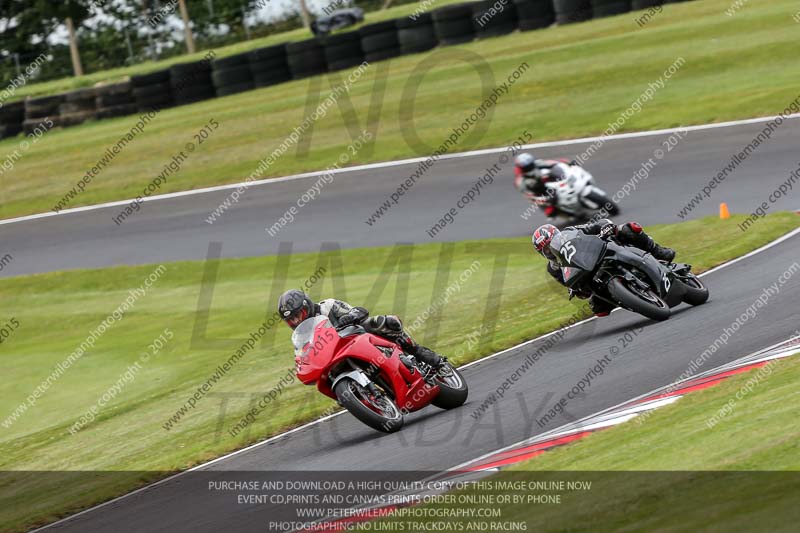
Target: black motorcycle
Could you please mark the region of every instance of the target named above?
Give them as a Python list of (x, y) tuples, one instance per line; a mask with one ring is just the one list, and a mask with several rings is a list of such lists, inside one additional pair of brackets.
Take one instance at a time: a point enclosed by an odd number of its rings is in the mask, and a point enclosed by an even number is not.
[(685, 264), (660, 262), (647, 252), (575, 230), (568, 230), (553, 239), (551, 247), (560, 257), (565, 282), (569, 288), (579, 293), (589, 292), (615, 306), (621, 307), (655, 320), (662, 321), (670, 317), (672, 308), (683, 302), (693, 305), (701, 305), (708, 300), (709, 292), (698, 277), (691, 273), (691, 265)]

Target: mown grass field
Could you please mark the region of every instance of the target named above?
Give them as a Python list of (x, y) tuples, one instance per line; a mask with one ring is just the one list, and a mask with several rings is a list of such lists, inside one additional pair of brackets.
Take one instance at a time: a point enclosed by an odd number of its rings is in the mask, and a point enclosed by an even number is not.
[[(301, 143), (308, 149), (292, 147), (265, 172), (264, 178), (326, 168), (336, 162), (351, 141), (364, 128), (373, 129), (374, 144), (361, 149), (349, 164), (388, 160), (431, 153), (408, 146), (404, 139), (413, 126), (400, 120), (400, 111), (410, 109), (409, 92), (418, 83), (412, 120), (421, 140), (434, 150), (481, 102), (480, 79), (474, 67), (454, 57), (458, 53), (473, 54), (498, 84), (524, 61), (530, 67), (485, 120), (486, 132), (479, 140), (460, 141), (454, 150), (507, 145), (527, 128), (535, 141), (600, 134), (681, 56), (686, 62), (619, 131), (640, 130), (776, 114), (799, 96), (800, 69), (796, 60), (797, 25), (792, 19), (797, 4), (789, 0), (748, 4), (733, 17), (724, 15), (730, 0), (703, 0), (669, 5), (644, 28), (637, 26), (634, 13), (584, 23), (510, 35), (373, 64), (350, 90), (352, 128), (348, 131), (340, 109), (334, 105)], [(305, 118), (306, 96), (321, 86), (320, 102), (341, 77), (327, 75), (163, 111), (99, 173), (69, 207), (135, 197), (212, 117), (221, 125), (158, 192), (168, 192), (243, 181)], [(0, 214), (1, 218), (50, 210), (136, 121), (134, 116), (51, 131), (25, 151), (19, 148), (20, 138), (0, 141), (0, 160), (20, 149), (13, 168), (0, 174)], [(426, 60), (434, 61), (436, 67), (421, 77)]]
[[(132, 471), (130, 477), (83, 479), (79, 488), (51, 478), (29, 479), (23, 475), (0, 488), (0, 529), (7, 530), (46, 520), (122, 493), (141, 483), (193, 465), (314, 418), (336, 404), (310, 388), (294, 383), (257, 418), (250, 431), (231, 437), (227, 432), (250, 407), (250, 396), (266, 394), (294, 364), (288, 328), (279, 323), (272, 344), (259, 345), (238, 362), (188, 414), (167, 431), (163, 425), (243, 341), (219, 347), (191, 339), (198, 322), (198, 302), (204, 267), (202, 262), (171, 263), (150, 289), (15, 422), (7, 418), (58, 365), (155, 269), (154, 265), (53, 273), (0, 280), (1, 322), (15, 318), (20, 325), (0, 346), (6, 377), (0, 386), (0, 471)], [(343, 250), (340, 264), (332, 252), (291, 256), (291, 278), (275, 278), (276, 257), (220, 260), (205, 336), (209, 339), (245, 339), (274, 309), (279, 291), (301, 284), (321, 263), (329, 271), (310, 291), (313, 297), (334, 296), (369, 307), (375, 313), (398, 312), (410, 324), (430, 306), (432, 301), (477, 260), (479, 265), (450, 300), (446, 316), (433, 315), (414, 335), (461, 364), (557, 328), (582, 306), (546, 275), (543, 260), (534, 254), (526, 238), (456, 243), (448, 281), (436, 285), (442, 244), (413, 246), (408, 276), (381, 276), (383, 266), (395, 248)], [(680, 258), (701, 271), (756, 248), (800, 225), (797, 214), (777, 213), (743, 234), (736, 226), (745, 217), (737, 216), (725, 221), (714, 218), (648, 228), (657, 240), (667, 244), (680, 243)], [(108, 390), (167, 327), (175, 336), (102, 408), (93, 422), (73, 435), (68, 430)], [(482, 344), (468, 347), (468, 333), (481, 330), (485, 302), (499, 300), (497, 328), (481, 334)], [(495, 257), (502, 253), (510, 253), (502, 293), (488, 295)], [(230, 400), (224, 417), (220, 418), (220, 406), (226, 393)], [(408, 283), (407, 298), (401, 285)], [(395, 300), (399, 283), (401, 299)], [(428, 328), (438, 326), (435, 336)]]
[[(800, 426), (797, 422), (797, 404), (800, 399), (800, 358), (795, 357), (772, 363), (768, 370), (761, 369), (735, 376), (712, 388), (689, 394), (673, 404), (657, 410), (643, 423), (633, 420), (511, 467), (490, 480), (592, 481), (591, 491), (563, 492), (561, 504), (501, 505), (502, 521), (524, 521), (530, 531), (691, 531), (710, 529), (717, 531), (792, 531), (800, 514), (797, 504), (797, 494), (800, 489)], [(732, 411), (709, 429), (705, 424), (731, 400), (735, 402)], [(540, 494), (554, 494), (560, 491), (544, 491)], [(465, 493), (478, 494), (472, 488)]]

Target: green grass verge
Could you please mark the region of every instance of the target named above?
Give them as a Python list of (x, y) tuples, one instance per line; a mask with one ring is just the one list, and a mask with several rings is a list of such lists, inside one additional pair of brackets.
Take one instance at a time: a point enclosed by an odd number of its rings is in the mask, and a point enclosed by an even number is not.
[[(18, 89), (9, 101), (19, 100), (27, 96), (45, 96), (102, 83), (123, 81), (132, 75), (143, 74), (167, 68), (173, 64), (199, 60), (204, 57), (208, 49), (192, 54), (185, 54), (156, 61), (147, 61), (130, 66), (106, 70), (77, 77), (73, 76), (24, 86)], [(300, 28), (215, 48), (216, 57), (221, 58), (268, 46), (312, 38), (313, 34), (308, 30)], [(365, 19), (363, 23), (346, 28), (335, 33), (353, 31), (364, 25), (409, 15), (420, 7), (419, 3), (411, 3), (365, 14)], [(434, 8), (461, 1), (462, 0), (438, 0), (430, 7)]]
[[(592, 481), (592, 489), (584, 492), (562, 492), (561, 504), (521, 505), (500, 505), (502, 520), (526, 522), (530, 531), (793, 531), (800, 513), (797, 506), (797, 494), (800, 484), (796, 471), (800, 469), (800, 426), (797, 422), (797, 405), (800, 400), (800, 361), (796, 356), (729, 379), (715, 387), (689, 394), (674, 404), (656, 410), (644, 423), (634, 419), (622, 425), (593, 434), (575, 443), (554, 450), (515, 466), (491, 478), (491, 482), (514, 480), (573, 480)], [(733, 400), (733, 409), (710, 428), (706, 424)], [(389, 520), (396, 525), (383, 531), (399, 531), (400, 516)], [(480, 493), (471, 487), (461, 493), (475, 495)]]
[[(162, 426), (234, 350), (191, 343), (204, 267), (201, 262), (168, 263), (164, 274), (121, 320), (117, 322), (14, 423), (0, 426), (0, 470), (29, 471), (131, 471), (130, 477), (82, 479), (79, 490), (69, 486), (46, 487), (24, 476), (0, 489), (0, 530), (18, 528), (96, 503), (169, 471), (180, 470), (312, 419), (335, 404), (312, 389), (294, 383), (251, 425), (251, 431), (232, 437), (227, 432), (250, 407), (251, 394), (260, 396), (274, 387), (293, 364), (288, 329), (280, 323), (272, 347), (257, 345), (214, 386), (213, 394), (241, 394), (230, 399), (225, 415), (220, 419), (221, 396), (207, 396), (168, 432)], [(543, 260), (533, 254), (527, 237), (456, 243), (448, 281), (438, 287), (441, 291), (477, 260), (481, 264), (451, 298), (446, 316), (433, 316), (414, 335), (461, 364), (557, 328), (582, 307), (545, 274)], [(275, 282), (276, 292), (301, 284), (320, 262), (328, 268), (327, 276), (311, 290), (312, 296), (334, 296), (368, 306), (374, 313), (399, 312), (409, 325), (430, 306), (435, 294), (441, 244), (413, 246), (408, 276), (381, 277), (382, 264), (398, 249), (388, 248), (346, 250), (340, 253), (306, 254), (291, 256), (290, 278), (273, 280), (276, 256), (221, 260), (206, 335), (214, 339), (247, 337), (274, 308), (276, 297), (269, 289)], [(106, 318), (154, 269), (153, 265), (44, 274), (0, 280), (0, 299), (4, 304), (3, 324), (14, 317), (20, 325), (1, 346), (6, 378), (0, 384), (0, 423)], [(752, 250), (800, 225), (800, 219), (792, 213), (775, 213), (745, 233), (738, 231), (739, 215), (727, 221), (712, 218), (648, 228), (658, 241), (679, 246), (680, 258), (701, 271)], [(67, 429), (101, 397), (166, 327), (175, 335), (100, 411), (95, 421), (72, 436)], [(499, 301), (496, 331), (482, 334), (483, 343), (469, 350), (466, 337), (485, 322), (481, 312), (486, 301)], [(495, 257), (509, 253), (504, 284), (499, 294), (488, 295)], [(408, 283), (407, 297), (403, 297), (402, 283)], [(217, 439), (216, 428), (221, 421), (223, 430)], [(439, 327), (434, 339), (431, 326)]]
[[(791, 19), (797, 5), (790, 0), (748, 5), (734, 17), (724, 16), (730, 0), (706, 0), (669, 5), (644, 28), (638, 28), (633, 14), (485, 40), (373, 64), (351, 89), (350, 97), (358, 124), (349, 123), (354, 131), (374, 127), (374, 143), (360, 150), (347, 164), (383, 161), (423, 154), (405, 144), (411, 126), (400, 122), (400, 111), (410, 109), (402, 96), (408, 80), (418, 79), (423, 60), (440, 57), (418, 86), (413, 120), (420, 137), (433, 151), (481, 102), (479, 77), (472, 66), (449, 55), (460, 51), (482, 56), (499, 84), (524, 61), (530, 66), (506, 96), (501, 97), (480, 140), (461, 140), (451, 151), (490, 146), (506, 146), (527, 128), (535, 141), (595, 135), (603, 131), (681, 56), (686, 63), (619, 131), (632, 131), (776, 114), (797, 98), (796, 23)], [(221, 126), (157, 192), (162, 193), (243, 181), (305, 118), (306, 95), (319, 83), (323, 87), (320, 100), (329, 93), (329, 81), (317, 77), (162, 111), (68, 206), (72, 207), (137, 196), (188, 141), (213, 117)], [(83, 125), (49, 133), (23, 151), (18, 138), (0, 141), (0, 159), (19, 150), (14, 168), (1, 173), (0, 218), (50, 210), (134, 123), (135, 116)], [(337, 162), (351, 141), (340, 109), (334, 106), (315, 124), (306, 156), (292, 147), (266, 170), (264, 178), (325, 168)], [(369, 109), (377, 75), (386, 73), (383, 106)]]

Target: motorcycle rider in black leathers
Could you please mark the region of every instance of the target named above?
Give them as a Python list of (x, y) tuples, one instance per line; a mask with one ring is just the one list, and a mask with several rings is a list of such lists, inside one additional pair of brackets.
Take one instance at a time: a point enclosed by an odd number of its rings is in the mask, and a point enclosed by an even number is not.
[(519, 191), (526, 195), (542, 208), (545, 215), (549, 218), (555, 217), (557, 210), (557, 200), (555, 196), (550, 194), (546, 186), (547, 183), (562, 181), (566, 178), (569, 166), (578, 166), (577, 161), (557, 160), (550, 160), (536, 159), (531, 153), (521, 153), (514, 158), (515, 185)]
[(428, 348), (420, 345), (414, 341), (408, 333), (404, 331), (402, 323), (398, 317), (393, 315), (379, 315), (370, 317), (368, 310), (362, 307), (354, 307), (343, 301), (334, 299), (326, 299), (316, 304), (303, 291), (296, 289), (287, 290), (280, 298), (278, 309), (282, 319), (293, 329), (309, 317), (322, 315), (326, 316), (334, 327), (338, 329), (351, 325), (361, 325), (367, 332), (397, 343), (405, 353), (413, 356), (418, 360), (437, 370), (443, 365), (446, 359)]
[[(658, 245), (651, 237), (644, 232), (641, 225), (635, 222), (629, 222), (618, 226), (607, 219), (601, 219), (595, 222), (565, 228), (565, 230), (577, 230), (589, 235), (596, 235), (606, 238), (612, 238), (621, 244), (634, 247), (649, 253), (661, 261), (671, 262), (675, 256), (675, 250)], [(559, 261), (559, 255), (549, 248), (553, 239), (560, 231), (551, 224), (546, 224), (536, 229), (532, 237), (532, 242), (537, 251), (548, 259), (547, 272), (560, 283), (566, 286)], [(588, 298), (590, 307), (596, 316), (606, 316), (615, 308), (612, 304), (595, 296), (573, 290), (572, 293), (581, 298)]]

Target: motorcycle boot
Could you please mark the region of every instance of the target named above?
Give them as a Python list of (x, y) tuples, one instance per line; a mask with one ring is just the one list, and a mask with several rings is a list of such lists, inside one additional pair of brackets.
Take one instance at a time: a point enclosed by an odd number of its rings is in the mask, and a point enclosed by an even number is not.
[(643, 230), (642, 226), (635, 222), (630, 222), (621, 226), (618, 231), (617, 238), (622, 244), (631, 245), (649, 253), (657, 259), (661, 261), (670, 262), (674, 260), (676, 254), (675, 250), (659, 245)]

